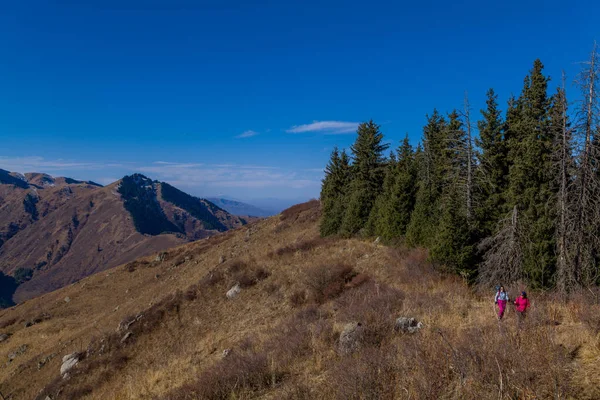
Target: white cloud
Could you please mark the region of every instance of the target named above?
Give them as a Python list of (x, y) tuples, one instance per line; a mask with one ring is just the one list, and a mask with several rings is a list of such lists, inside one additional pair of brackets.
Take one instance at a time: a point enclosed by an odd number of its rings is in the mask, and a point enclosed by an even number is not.
[(320, 132), (326, 134), (343, 134), (356, 132), (359, 123), (355, 122), (335, 121), (315, 121), (309, 124), (294, 126), (287, 130), (285, 132), (292, 133)]
[(141, 172), (150, 175), (153, 179), (164, 180), (176, 186), (194, 187), (243, 188), (252, 188), (256, 189), (267, 188), (287, 188), (298, 189), (320, 185), (320, 179), (316, 179), (309, 174), (300, 174), (275, 167), (250, 165), (221, 164), (217, 165), (204, 165), (166, 163), (162, 162), (147, 166), (143, 166), (136, 169)]
[(61, 159), (55, 160), (47, 160), (41, 157), (34, 156), (22, 157), (12, 157), (0, 156), (0, 168), (16, 172), (49, 172), (63, 170), (82, 170), (97, 169), (107, 167), (107, 165), (85, 162), (74, 162)]
[(236, 136), (236, 138), (246, 138), (253, 137), (259, 135), (259, 133), (255, 131), (251, 130), (248, 130)]

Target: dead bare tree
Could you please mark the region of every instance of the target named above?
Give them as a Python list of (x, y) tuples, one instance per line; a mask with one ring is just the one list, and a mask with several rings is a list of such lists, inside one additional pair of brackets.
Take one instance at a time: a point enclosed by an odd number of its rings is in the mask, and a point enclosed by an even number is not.
[(600, 75), (600, 64), (597, 46), (595, 42), (588, 62), (582, 63), (584, 66), (576, 81), (582, 92), (582, 98), (576, 117), (577, 173), (574, 181), (575, 189), (575, 195), (573, 199), (573, 240), (574, 278), (580, 284), (585, 286), (593, 284), (598, 276), (595, 257), (600, 248), (600, 241), (598, 237), (598, 232), (600, 228), (600, 180), (598, 175), (600, 162), (599, 139), (598, 134), (600, 127), (600, 111), (598, 93), (598, 87)]
[(508, 284), (516, 282), (523, 278), (523, 255), (522, 242), (523, 236), (517, 207), (515, 206), (508, 216), (500, 222), (498, 231), (494, 236), (484, 239), (479, 246), (479, 250), (484, 252), (483, 262), (480, 267), (478, 279), (480, 283), (488, 285), (499, 284)]
[(569, 124), (568, 111), (568, 105), (566, 95), (565, 75), (563, 71), (562, 84), (553, 98), (553, 106), (551, 118), (551, 127), (554, 131), (554, 145), (553, 158), (556, 169), (558, 191), (556, 197), (556, 209), (557, 213), (556, 230), (557, 258), (557, 287), (563, 294), (571, 291), (576, 285), (576, 280), (573, 260), (571, 256), (573, 229), (573, 213), (572, 206), (573, 192), (572, 177), (574, 173), (574, 164), (572, 143), (573, 139), (573, 131)]
[(466, 186), (466, 206), (467, 222), (470, 224), (473, 218), (473, 185), (474, 181), (473, 177), (474, 171), (474, 154), (473, 137), (472, 126), (470, 116), (470, 106), (467, 92), (465, 92), (463, 118), (464, 116), (467, 137), (466, 148), (467, 167)]

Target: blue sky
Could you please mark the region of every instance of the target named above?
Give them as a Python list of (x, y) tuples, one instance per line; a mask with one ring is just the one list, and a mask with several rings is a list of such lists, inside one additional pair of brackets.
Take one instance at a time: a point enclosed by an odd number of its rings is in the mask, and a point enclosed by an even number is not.
[(198, 196), (225, 195), (244, 200), (268, 197), (299, 199), (318, 196), (322, 171), (333, 146), (347, 147), (353, 142), (355, 123), (374, 118), (394, 148), (406, 133), (416, 145), (426, 116), (435, 106), (443, 113), (460, 106), (467, 90), (475, 114), (483, 106), (486, 89), (495, 87), (503, 107), (510, 93), (519, 94), (523, 79), (536, 57), (542, 60), (556, 85), (564, 68), (570, 83), (600, 33), (598, 22), (600, 2), (444, 1), (394, 2), (367, 1), (153, 1), (41, 1), (4, 2), (0, 12), (0, 168), (21, 172), (38, 171), (107, 183), (135, 171), (169, 182)]

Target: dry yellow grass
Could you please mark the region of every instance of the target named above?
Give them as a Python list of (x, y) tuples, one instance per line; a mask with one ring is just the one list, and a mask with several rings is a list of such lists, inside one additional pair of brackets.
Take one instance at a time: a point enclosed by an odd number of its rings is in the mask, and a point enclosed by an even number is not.
[[(41, 395), (45, 387), (52, 398), (118, 399), (203, 398), (190, 392), (205, 382), (226, 382), (219, 374), (235, 370), (237, 363), (255, 361), (263, 371), (244, 370), (259, 381), (227, 387), (228, 398), (303, 399), (358, 398), (600, 398), (600, 339), (593, 325), (582, 322), (582, 311), (592, 319), (600, 314), (597, 306), (582, 299), (562, 303), (545, 296), (532, 296), (533, 306), (524, 329), (518, 331), (514, 314), (509, 313), (501, 324), (495, 321), (491, 293), (477, 295), (458, 278), (437, 273), (426, 263), (424, 251), (394, 249), (357, 239), (318, 241), (318, 208), (305, 207), (297, 213), (272, 218), (218, 236), (170, 250), (163, 262), (154, 262), (154, 256), (89, 277), (73, 285), (0, 312), (0, 326), (15, 319), (15, 323), (0, 329), (0, 333), (11, 333), (11, 337), (0, 345), (0, 358), (6, 361), (9, 353), (26, 344), (26, 352), (0, 367), (0, 392), (8, 399), (31, 399)], [(354, 288), (351, 283), (311, 306), (310, 281), (320, 266), (336, 266), (344, 264), (369, 277), (369, 281)], [(122, 320), (143, 313), (131, 339), (102, 353), (95, 351), (79, 364), (69, 380), (59, 378), (60, 361), (65, 354), (99, 348), (101, 337), (108, 341)], [(344, 357), (337, 352), (336, 340), (344, 324), (362, 318), (370, 336), (360, 352)], [(260, 267), (271, 275), (246, 288), (234, 299), (226, 299), (225, 292), (242, 276), (233, 264), (244, 262), (251, 277)], [(415, 335), (398, 335), (385, 324), (400, 316), (413, 316), (424, 322), (425, 328)], [(25, 329), (25, 322), (45, 313), (50, 318)], [(293, 294), (308, 292), (307, 301), (293, 300)], [(223, 349), (233, 349), (233, 355), (222, 360)], [(51, 355), (55, 355), (39, 369), (38, 362)]]

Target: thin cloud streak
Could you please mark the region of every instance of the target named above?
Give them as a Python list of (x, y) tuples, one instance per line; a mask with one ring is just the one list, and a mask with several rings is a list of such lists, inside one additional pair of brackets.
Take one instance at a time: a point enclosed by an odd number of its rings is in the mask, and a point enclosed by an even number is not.
[(15, 172), (27, 173), (28, 172), (48, 172), (60, 170), (84, 170), (108, 168), (112, 168), (115, 164), (113, 163), (107, 164), (69, 161), (61, 159), (55, 160), (47, 160), (42, 157), (33, 156), (23, 157), (12, 157), (0, 156), (0, 168)]
[(305, 124), (291, 127), (285, 132), (292, 133), (297, 133), (320, 132), (326, 134), (343, 134), (352, 133), (356, 132), (359, 122), (333, 121), (315, 121), (309, 124)]
[(253, 137), (259, 135), (259, 133), (255, 131), (251, 130), (247, 130), (240, 134), (235, 137), (236, 138), (248, 138)]

